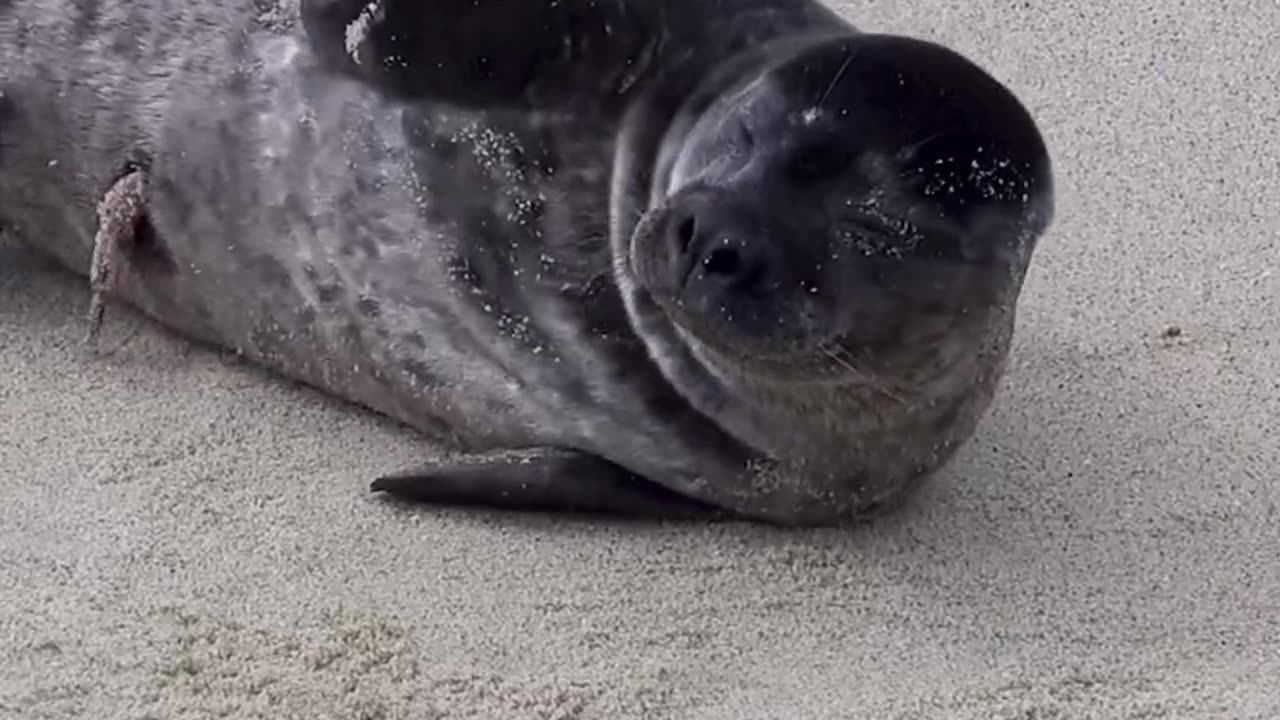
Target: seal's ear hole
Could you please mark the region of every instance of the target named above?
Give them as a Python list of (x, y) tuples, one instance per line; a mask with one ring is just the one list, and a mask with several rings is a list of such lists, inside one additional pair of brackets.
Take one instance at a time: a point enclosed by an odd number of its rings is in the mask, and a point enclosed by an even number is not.
[(743, 120), (739, 119), (735, 123), (735, 142), (739, 149), (744, 152), (750, 151), (755, 146), (755, 139), (750, 129)]

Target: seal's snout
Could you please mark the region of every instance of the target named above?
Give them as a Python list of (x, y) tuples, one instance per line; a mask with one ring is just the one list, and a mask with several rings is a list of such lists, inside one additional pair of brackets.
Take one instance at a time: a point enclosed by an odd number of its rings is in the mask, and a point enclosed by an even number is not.
[(759, 297), (767, 293), (769, 286), (776, 283), (780, 259), (757, 225), (744, 220), (742, 211), (703, 204), (672, 215), (667, 230), (667, 250), (672, 258), (673, 282), (678, 297), (687, 306), (692, 305), (694, 309), (710, 310), (744, 297)]

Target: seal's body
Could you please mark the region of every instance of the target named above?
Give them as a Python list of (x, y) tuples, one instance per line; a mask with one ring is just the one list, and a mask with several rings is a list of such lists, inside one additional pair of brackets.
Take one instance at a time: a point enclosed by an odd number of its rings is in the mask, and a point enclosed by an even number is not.
[(718, 513), (796, 524), (838, 522), (888, 501), (945, 460), (970, 434), (993, 394), (1008, 346), (1022, 275), (1053, 208), (1048, 158), (1035, 126), (1008, 91), (959, 56), (929, 43), (858, 33), (818, 3), (777, 0), (516, 3), (302, 0), (301, 20), (252, 0), (223, 3), (15, 0), (0, 6), (0, 221), (78, 272), (88, 273), (95, 240), (94, 203), (130, 172), (144, 175), (143, 208), (114, 293), (167, 326), (429, 432), (457, 438), (470, 455), (381, 478), (375, 487), (421, 499), (661, 514)]

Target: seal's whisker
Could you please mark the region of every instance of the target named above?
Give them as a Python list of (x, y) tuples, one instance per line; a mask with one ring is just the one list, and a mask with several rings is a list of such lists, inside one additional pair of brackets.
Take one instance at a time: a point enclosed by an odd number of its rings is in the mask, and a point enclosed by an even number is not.
[(948, 131), (937, 131), (906, 147), (898, 153), (900, 157), (909, 157), (913, 155), (926, 145), (935, 140), (946, 135)]
[(904, 397), (895, 389), (875, 380), (873, 376), (858, 369), (851, 358), (839, 348), (828, 345), (823, 345), (818, 348), (831, 359), (853, 374), (860, 382), (892, 399), (900, 402), (904, 401)]
[(850, 50), (847, 55), (844, 61), (835, 74), (815, 107), (821, 108), (825, 103), (834, 90), (840, 80), (847, 71), (857, 53), (856, 50)]

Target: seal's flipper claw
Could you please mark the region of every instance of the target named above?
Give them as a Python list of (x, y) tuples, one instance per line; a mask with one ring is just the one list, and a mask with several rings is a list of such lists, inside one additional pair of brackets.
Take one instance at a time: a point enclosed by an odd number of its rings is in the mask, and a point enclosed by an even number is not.
[(98, 229), (95, 238), (90, 270), (91, 298), (88, 321), (89, 325), (84, 342), (90, 352), (96, 353), (99, 335), (103, 322), (107, 297), (117, 290), (121, 269), (128, 255), (126, 249), (134, 240), (134, 234), (145, 211), (144, 202), (145, 179), (141, 170), (132, 170), (116, 181), (103, 196), (97, 207)]
[(606, 514), (667, 519), (712, 519), (724, 515), (721, 510), (684, 496), (635, 475), (601, 458), (576, 451), (547, 448), (532, 448), (475, 455), (454, 460), (424, 465), (378, 478), (372, 483), (371, 491), (387, 493), (402, 499), (434, 504), (475, 505), (518, 510)]

